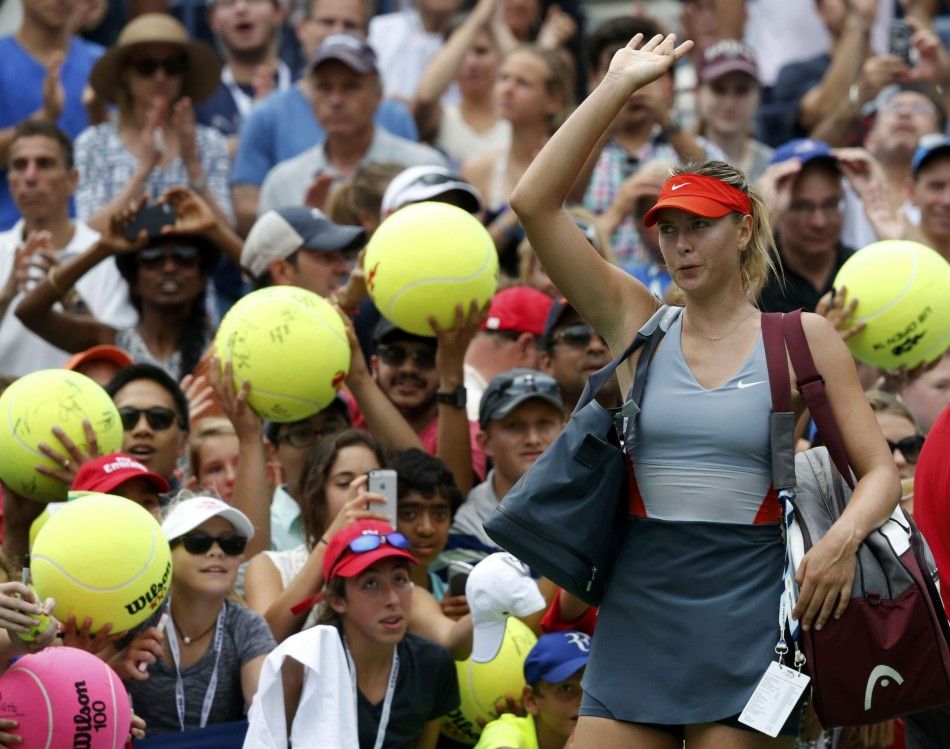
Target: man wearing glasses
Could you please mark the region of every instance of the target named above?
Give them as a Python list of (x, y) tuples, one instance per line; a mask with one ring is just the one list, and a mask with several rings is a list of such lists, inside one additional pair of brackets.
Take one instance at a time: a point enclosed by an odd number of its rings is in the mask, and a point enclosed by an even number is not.
[(174, 475), (178, 460), (183, 456), (186, 447), (189, 428), (188, 400), (174, 379), (159, 367), (150, 364), (138, 363), (122, 369), (105, 388), (118, 408), (123, 427), (123, 439), (121, 452), (132, 456), (150, 471), (160, 476), (170, 483), (173, 489), (177, 489), (178, 483)]
[(322, 437), (344, 430), (351, 425), (346, 402), (338, 395), (325, 409), (303, 420), (289, 423), (269, 423), (265, 430), (271, 455), (279, 464), (284, 482), (275, 488), (270, 509), (270, 547), (275, 550), (289, 550), (305, 542), (305, 533), (298, 502), (301, 496), (301, 484), (304, 478), (304, 466), (307, 456), (313, 447)]
[[(605, 340), (589, 325), (565, 299), (561, 298), (551, 306), (544, 328), (542, 353), (540, 359), (540, 369), (554, 379), (559, 386), (565, 415), (569, 415), (574, 409), (583, 391), (589, 376), (607, 364), (612, 359)], [(616, 378), (611, 378), (596, 399), (606, 406), (615, 406), (620, 404), (620, 392)]]
[(834, 279), (842, 265), (855, 252), (841, 242), (844, 219), (845, 196), (842, 171), (837, 158), (825, 142), (808, 139), (792, 140), (777, 149), (763, 179), (774, 178), (775, 194), (773, 206), (777, 244), (784, 272), (784, 282), (773, 274), (768, 280), (759, 298), (759, 307), (766, 312), (787, 312), (800, 308), (813, 312), (821, 297), (832, 290)]

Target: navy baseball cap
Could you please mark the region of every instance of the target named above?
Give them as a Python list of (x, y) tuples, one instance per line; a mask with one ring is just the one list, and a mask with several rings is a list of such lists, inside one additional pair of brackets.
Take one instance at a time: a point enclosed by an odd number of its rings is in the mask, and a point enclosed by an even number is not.
[(372, 47), (364, 40), (352, 34), (339, 33), (327, 36), (320, 44), (310, 65), (311, 71), (328, 60), (338, 60), (356, 72), (362, 74), (374, 73), (378, 75), (377, 56)]
[(837, 163), (836, 159), (829, 144), (824, 141), (807, 138), (800, 138), (791, 140), (783, 144), (776, 149), (769, 163), (771, 165), (783, 162), (793, 158), (798, 158), (803, 165), (816, 159), (823, 159)]
[(333, 222), (321, 211), (303, 206), (288, 206), (265, 212), (255, 223), (248, 234), (241, 255), (241, 264), (253, 278), (260, 278), (267, 270), (272, 261), (288, 258), (300, 249), (312, 251), (356, 251), (366, 244), (366, 232), (362, 227), (341, 225)]
[(530, 651), (524, 663), (523, 670), (526, 683), (534, 687), (540, 679), (553, 684), (561, 682), (572, 676), (587, 665), (591, 642), (590, 635), (574, 631), (543, 634)]
[(502, 373), (493, 377), (479, 403), (479, 424), (483, 430), (490, 421), (503, 419), (522, 403), (528, 400), (541, 400), (563, 412), (564, 408), (558, 383), (551, 376), (537, 370), (522, 368), (517, 368)]
[(925, 136), (920, 139), (918, 147), (915, 152), (911, 162), (913, 178), (918, 176), (920, 170), (930, 158), (940, 154), (950, 152), (950, 138), (937, 133), (933, 133)]
[(560, 297), (554, 301), (550, 307), (544, 324), (543, 335), (544, 339), (549, 341), (554, 330), (568, 312), (575, 311), (573, 307), (565, 297)]

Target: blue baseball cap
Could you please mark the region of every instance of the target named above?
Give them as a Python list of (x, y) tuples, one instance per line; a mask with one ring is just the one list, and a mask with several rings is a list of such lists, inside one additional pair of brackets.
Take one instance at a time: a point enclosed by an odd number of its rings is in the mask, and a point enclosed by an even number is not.
[(927, 160), (941, 153), (950, 152), (950, 137), (946, 137), (941, 134), (934, 133), (922, 137), (912, 159), (911, 165), (913, 178), (917, 177), (921, 168)]
[(776, 149), (768, 165), (781, 163), (793, 158), (798, 158), (803, 165), (815, 159), (825, 159), (831, 161), (838, 162), (827, 142), (808, 138), (802, 138), (789, 141), (783, 144)]
[(535, 686), (539, 680), (556, 683), (566, 680), (587, 665), (591, 641), (590, 635), (576, 631), (565, 631), (542, 635), (527, 656), (523, 667), (525, 682), (531, 686)]

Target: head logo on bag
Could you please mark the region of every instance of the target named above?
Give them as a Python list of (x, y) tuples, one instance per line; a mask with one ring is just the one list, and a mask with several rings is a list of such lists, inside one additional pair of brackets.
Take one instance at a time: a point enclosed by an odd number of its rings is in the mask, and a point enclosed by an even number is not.
[(890, 683), (889, 678), (894, 680), (898, 686), (902, 685), (904, 680), (900, 673), (888, 666), (884, 665), (878, 665), (872, 670), (867, 682), (865, 693), (864, 706), (865, 712), (871, 709), (873, 690), (879, 681), (882, 687), (887, 687)]

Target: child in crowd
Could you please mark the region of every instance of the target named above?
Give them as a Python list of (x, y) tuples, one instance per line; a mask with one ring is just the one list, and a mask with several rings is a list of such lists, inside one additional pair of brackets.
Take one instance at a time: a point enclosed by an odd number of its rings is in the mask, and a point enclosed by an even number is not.
[(236, 479), (240, 444), (233, 425), (228, 418), (211, 417), (199, 420), (189, 437), (188, 446), (188, 458), (191, 477), (188, 483), (188, 489), (211, 491), (231, 505)]
[(452, 520), (463, 499), (450, 473), (442, 462), (421, 450), (413, 449), (396, 454), (390, 464), (397, 474), (397, 530), (408, 538), (417, 564), (412, 570), (412, 578), (415, 585), (429, 591), (437, 601), (442, 602), (446, 598), (447, 587), (444, 579), (430, 571), (430, 566), (445, 548)]
[(172, 546), (172, 585), (166, 610), (169, 616), (164, 631), (151, 626), (134, 639), (117, 666), (136, 707), (148, 725), (150, 735), (189, 730), (241, 720), (254, 695), (265, 656), (276, 646), (263, 618), (230, 599), (247, 540), (253, 535), (253, 526), (244, 514), (214, 497), (199, 497), (178, 502), (170, 511), (161, 527)]
[(575, 630), (542, 635), (527, 656), (523, 667), (526, 684), (523, 691), (523, 702), (527, 714), (524, 718), (505, 713), (484, 728), (475, 749), (563, 749), (572, 735), (577, 720), (582, 691), (581, 679), (588, 660), (590, 636)]
[[(434, 749), (439, 739), (441, 718), (459, 705), (460, 699), (452, 655), (440, 646), (407, 632), (413, 603), (412, 566), (416, 564), (408, 539), (385, 522), (362, 519), (343, 528), (330, 538), (324, 558), (327, 571), (325, 593), (327, 608), (321, 621), (339, 628), (354, 686), (360, 747), (369, 747)], [(284, 660), (283, 672), (288, 726), (294, 721), (303, 685), (304, 669), (294, 658)]]

